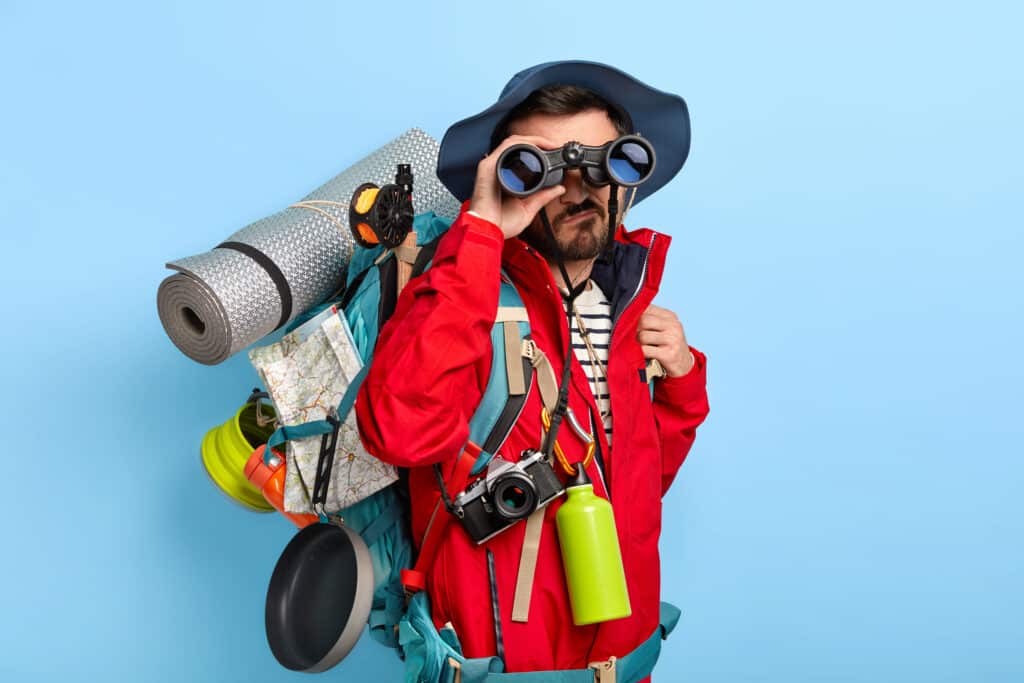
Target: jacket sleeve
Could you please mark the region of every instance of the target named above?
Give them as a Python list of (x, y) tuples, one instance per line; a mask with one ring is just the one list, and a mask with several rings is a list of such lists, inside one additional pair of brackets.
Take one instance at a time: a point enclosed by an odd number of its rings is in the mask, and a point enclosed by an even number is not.
[(410, 282), (400, 295), (395, 312), (380, 332), (370, 369), (359, 392), (355, 407), (362, 440), (368, 452), (385, 462), (404, 467), (428, 465), (455, 456), (469, 439), (468, 421), (478, 405), (490, 371), (491, 353), (490, 334), (498, 307), (501, 255), (505, 239), (500, 229), (488, 221), (466, 213), (466, 206), (438, 244), (430, 270)]
[(678, 377), (665, 377), (655, 380), (653, 407), (661, 441), (662, 457), (662, 496), (667, 492), (690, 449), (694, 441), (697, 427), (703, 422), (709, 411), (706, 383), (706, 356), (690, 346), (696, 363), (688, 374)]

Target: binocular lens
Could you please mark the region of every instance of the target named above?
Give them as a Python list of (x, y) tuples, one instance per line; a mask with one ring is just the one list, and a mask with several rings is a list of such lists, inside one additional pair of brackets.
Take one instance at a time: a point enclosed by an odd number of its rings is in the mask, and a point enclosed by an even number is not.
[(629, 186), (636, 185), (644, 181), (651, 172), (653, 166), (651, 153), (645, 146), (634, 141), (627, 141), (613, 147), (608, 153), (608, 166), (615, 182), (620, 185)]
[(496, 511), (503, 517), (510, 520), (515, 520), (524, 518), (530, 515), (536, 507), (537, 499), (535, 490), (531, 482), (525, 477), (521, 475), (512, 475), (502, 478), (494, 487), (493, 494)]
[(524, 148), (510, 150), (503, 155), (498, 171), (503, 185), (509, 190), (519, 193), (527, 193), (539, 187), (544, 178), (544, 168), (542, 160), (532, 151)]

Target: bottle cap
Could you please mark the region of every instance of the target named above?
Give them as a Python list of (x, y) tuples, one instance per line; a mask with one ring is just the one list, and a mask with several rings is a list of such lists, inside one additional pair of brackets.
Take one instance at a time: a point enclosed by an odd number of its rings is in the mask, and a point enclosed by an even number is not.
[(592, 481), (587, 474), (585, 469), (581, 463), (577, 463), (576, 472), (567, 483), (567, 488), (580, 486), (591, 485)]
[(244, 473), (247, 479), (258, 489), (262, 489), (266, 483), (274, 474), (284, 462), (280, 454), (276, 450), (272, 451), (275, 458), (279, 463), (277, 467), (273, 467), (269, 466), (264, 463), (264, 455), (266, 444), (259, 446), (252, 454), (249, 458), (244, 469)]

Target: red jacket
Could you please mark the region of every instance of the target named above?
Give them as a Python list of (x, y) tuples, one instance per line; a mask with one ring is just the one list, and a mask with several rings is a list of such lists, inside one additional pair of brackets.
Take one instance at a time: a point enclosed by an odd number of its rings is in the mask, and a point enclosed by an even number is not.
[[(661, 500), (693, 443), (696, 429), (708, 413), (704, 355), (693, 349), (697, 366), (685, 377), (656, 379), (653, 403), (640, 371), (646, 364), (635, 335), (639, 318), (658, 291), (670, 237), (648, 230), (626, 231), (619, 226), (612, 262), (596, 262), (593, 275), (612, 302), (614, 325), (607, 368), (612, 406), (614, 447), (610, 452), (598, 416), (596, 433), (606, 466), (602, 477), (595, 460), (587, 468), (596, 493), (612, 501), (633, 613), (630, 617), (598, 625), (573, 626), (554, 519), (561, 497), (547, 507), (528, 622), (510, 621), (525, 523), (518, 523), (478, 547), (455, 519), (451, 522), (426, 583), (436, 626), (451, 621), (468, 657), (492, 656), (496, 652), (485, 547), (493, 550), (508, 672), (585, 668), (589, 662), (626, 655), (649, 636), (658, 625), (660, 585), (658, 542), (661, 526)], [(468, 424), (486, 387), (491, 361), (490, 335), (498, 304), (500, 268), (504, 267), (519, 291), (528, 311), (534, 341), (544, 350), (560, 378), (568, 342), (568, 328), (560, 297), (545, 259), (519, 239), (505, 240), (496, 225), (466, 213), (465, 209), (439, 243), (431, 268), (402, 291), (393, 316), (380, 333), (372, 366), (358, 396), (356, 411), (366, 449), (378, 458), (409, 469), (414, 538), (419, 542), (439, 495), (431, 464), (440, 462), (449, 467), (468, 439)], [(535, 381), (521, 415), (500, 452), (514, 461), (524, 449), (540, 447), (542, 405)], [(585, 374), (574, 356), (569, 404), (586, 426), (588, 415), (599, 415)], [(584, 443), (564, 424), (558, 439), (571, 463), (583, 460)]]

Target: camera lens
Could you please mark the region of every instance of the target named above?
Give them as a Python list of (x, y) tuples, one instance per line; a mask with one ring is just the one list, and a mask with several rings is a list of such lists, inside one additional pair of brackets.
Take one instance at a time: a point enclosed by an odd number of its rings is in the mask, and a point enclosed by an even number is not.
[(544, 164), (539, 154), (528, 146), (514, 146), (504, 151), (499, 159), (497, 171), (499, 181), (505, 189), (514, 194), (521, 195), (529, 194), (540, 188), (544, 178)]
[(528, 476), (517, 473), (512, 473), (502, 477), (492, 485), (491, 492), (494, 506), (498, 514), (504, 518), (512, 521), (522, 519), (529, 516), (536, 509), (537, 497), (533, 483)]
[(628, 138), (614, 144), (608, 152), (608, 170), (613, 181), (619, 185), (626, 186), (632, 186), (639, 185), (648, 178), (653, 169), (654, 163), (653, 150), (646, 141), (635, 138)]

